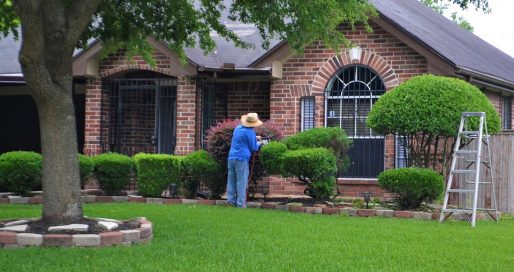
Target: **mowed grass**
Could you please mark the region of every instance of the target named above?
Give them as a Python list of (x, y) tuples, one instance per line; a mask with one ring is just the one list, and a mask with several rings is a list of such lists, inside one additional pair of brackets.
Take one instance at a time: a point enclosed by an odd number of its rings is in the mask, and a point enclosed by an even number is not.
[[(143, 215), (154, 223), (154, 239), (150, 244), (127, 247), (101, 248), (42, 248), (0, 249), (0, 271), (314, 271), (514, 271), (514, 220), (510, 218), (503, 219), (499, 224), (492, 222), (478, 222), (475, 229), (466, 222), (451, 221), (441, 225), (434, 221), (429, 221), (387, 218), (361, 218), (302, 214), (256, 209), (239, 209), (215, 206), (171, 205), (147, 205), (131, 203), (115, 204), (88, 204), (83, 207), (87, 216), (127, 219)], [(0, 219), (40, 216), (42, 206), (28, 205), (0, 205)]]

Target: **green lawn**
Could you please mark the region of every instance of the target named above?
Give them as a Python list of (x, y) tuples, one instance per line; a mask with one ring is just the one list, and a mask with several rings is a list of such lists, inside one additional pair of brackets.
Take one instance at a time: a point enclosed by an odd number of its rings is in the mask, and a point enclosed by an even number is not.
[[(87, 204), (84, 212), (89, 216), (126, 219), (143, 215), (154, 223), (154, 239), (150, 244), (127, 247), (107, 248), (46, 248), (0, 249), (1, 271), (216, 271), (514, 271), (514, 222), (512, 218), (504, 219), (498, 224), (491, 222), (478, 222), (476, 228), (471, 228), (467, 222), (450, 222), (440, 225), (434, 221), (428, 221), (387, 218), (356, 218), (350, 217), (301, 214), (255, 209), (238, 209), (215, 206), (159, 205), (147, 205), (131, 203), (117, 204)], [(40, 206), (28, 205), (0, 205), (0, 218), (31, 217), (40, 215)]]

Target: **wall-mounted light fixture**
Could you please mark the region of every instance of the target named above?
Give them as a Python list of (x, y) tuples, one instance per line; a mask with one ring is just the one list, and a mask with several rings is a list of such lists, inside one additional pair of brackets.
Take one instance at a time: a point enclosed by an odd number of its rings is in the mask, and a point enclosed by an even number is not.
[(356, 60), (360, 60), (361, 54), (362, 54), (362, 50), (361, 48), (357, 46), (358, 47), (354, 47), (349, 50), (351, 60), (353, 61)]

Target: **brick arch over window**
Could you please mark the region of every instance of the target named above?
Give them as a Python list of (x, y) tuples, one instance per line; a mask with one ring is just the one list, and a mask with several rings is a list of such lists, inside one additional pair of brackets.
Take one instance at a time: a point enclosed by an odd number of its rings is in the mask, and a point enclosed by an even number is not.
[(135, 71), (139, 70), (150, 71), (170, 76), (175, 77), (179, 76), (178, 75), (171, 73), (173, 72), (169, 69), (165, 69), (156, 67), (152, 67), (145, 65), (123, 65), (104, 71), (100, 72), (98, 76), (102, 78), (108, 77), (122, 72), (129, 71)]
[(322, 95), (328, 82), (339, 69), (345, 66), (353, 64), (359, 64), (370, 68), (376, 72), (382, 79), (387, 91), (400, 84), (398, 78), (394, 70), (386, 60), (377, 54), (373, 52), (365, 50), (362, 50), (360, 58), (357, 60), (351, 60), (349, 50), (345, 50), (344, 52), (331, 58), (324, 63), (315, 76), (312, 85), (312, 95)]

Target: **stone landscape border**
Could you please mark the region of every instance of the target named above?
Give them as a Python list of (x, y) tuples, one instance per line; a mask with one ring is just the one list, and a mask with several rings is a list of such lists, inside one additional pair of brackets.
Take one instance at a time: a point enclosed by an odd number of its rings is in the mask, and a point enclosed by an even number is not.
[[(258, 208), (272, 210), (276, 210), (314, 214), (325, 214), (329, 215), (340, 214), (351, 216), (366, 217), (380, 216), (383, 217), (409, 218), (428, 220), (439, 220), (439, 212), (401, 211), (386, 209), (357, 209), (349, 207), (311, 207), (291, 205), (282, 205), (272, 202), (247, 202), (247, 208)], [(163, 204), (167, 205), (171, 204), (208, 205), (216, 205), (227, 206), (227, 200), (184, 199), (152, 198), (125, 196), (102, 196), (88, 195), (82, 197), (83, 203), (105, 203), (128, 202), (156, 204)], [(12, 197), (8, 198), (0, 198), (0, 204), (42, 204), (43, 200), (41, 197)], [(452, 214), (452, 218), (456, 220), (467, 220), (464, 214)], [(486, 220), (490, 218), (487, 214), (481, 213), (477, 213), (477, 219)]]
[(153, 237), (153, 232), (152, 223), (143, 217), (136, 218), (140, 227), (130, 230), (111, 231), (98, 234), (76, 234), (72, 235), (66, 234), (38, 234), (22, 232), (0, 231), (0, 247), (7, 248), (20, 248), (30, 246), (57, 247), (102, 247), (119, 245), (128, 246), (135, 244), (148, 243)]

